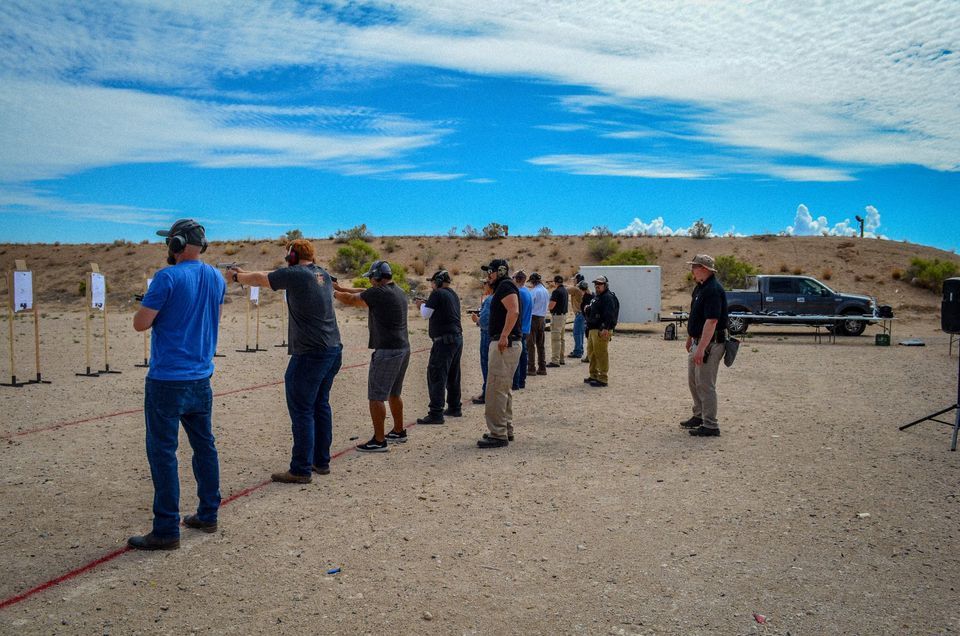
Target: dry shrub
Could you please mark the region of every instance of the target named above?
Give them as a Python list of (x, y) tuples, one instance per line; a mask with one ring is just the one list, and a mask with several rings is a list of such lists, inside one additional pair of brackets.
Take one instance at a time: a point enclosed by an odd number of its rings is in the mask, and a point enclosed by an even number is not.
[(899, 268), (894, 268), (891, 273), (891, 277), (895, 280), (901, 280), (903, 276), (903, 271)]
[(426, 265), (418, 259), (415, 259), (411, 265), (411, 269), (419, 276), (424, 275)]
[(786, 264), (781, 262), (779, 265), (779, 270), (781, 273), (785, 273), (789, 271), (789, 267)]
[(863, 278), (859, 274), (854, 276), (854, 280), (857, 282), (862, 282)]
[(453, 267), (450, 271), (451, 275), (452, 275), (456, 276), (460, 274), (460, 268), (458, 267)]
[(864, 277), (869, 280), (874, 280), (876, 277), (876, 275), (872, 273), (868, 273), (870, 274), (865, 274)]
[(841, 242), (838, 245), (838, 249), (843, 249), (847, 248), (852, 247), (855, 245), (855, 241), (846, 240)]
[(239, 248), (232, 244), (228, 244), (224, 249), (224, 254), (228, 256), (232, 256), (238, 254)]
[(559, 250), (557, 249), (553, 249), (549, 254), (550, 257), (553, 258), (557, 257), (559, 254)]
[(264, 255), (269, 253), (271, 250), (270, 246), (264, 245), (262, 247), (261, 245), (260, 253)]
[(824, 280), (829, 280), (831, 279), (833, 275), (833, 271), (832, 269), (828, 267), (823, 270), (821, 274), (821, 278)]
[(673, 252), (673, 256), (676, 258), (682, 258), (683, 256), (683, 252), (679, 250), (677, 250)]
[(803, 271), (801, 267), (798, 266), (793, 268), (792, 273), (795, 275), (799, 275), (803, 274)]

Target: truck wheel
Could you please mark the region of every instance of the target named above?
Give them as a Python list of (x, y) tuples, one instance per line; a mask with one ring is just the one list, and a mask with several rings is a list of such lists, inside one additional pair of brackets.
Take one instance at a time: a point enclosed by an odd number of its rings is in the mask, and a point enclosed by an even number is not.
[[(727, 331), (732, 335), (739, 335), (746, 332), (750, 321), (739, 316), (728, 315)], [(730, 310), (731, 311), (736, 311), (744, 312), (748, 311), (744, 308), (737, 307)]]
[[(849, 336), (860, 336), (865, 330), (867, 322), (860, 320), (846, 320), (838, 323), (836, 329), (838, 334)], [(849, 315), (860, 315), (855, 313)]]

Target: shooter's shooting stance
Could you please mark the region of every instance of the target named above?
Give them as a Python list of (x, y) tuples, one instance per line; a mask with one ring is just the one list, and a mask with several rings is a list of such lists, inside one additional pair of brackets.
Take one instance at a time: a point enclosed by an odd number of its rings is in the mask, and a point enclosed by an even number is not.
[(285, 259), (289, 266), (269, 272), (247, 272), (236, 266), (228, 270), (227, 276), (238, 283), (285, 290), (289, 313), (288, 336), (290, 360), (285, 375), (286, 399), (292, 425), (293, 445), (289, 470), (270, 475), (274, 482), (305, 484), (311, 481), (313, 472), (323, 475), (329, 474), (330, 454), (333, 421), (329, 397), (333, 382), (342, 364), (342, 345), (333, 306), (334, 283), (330, 274), (314, 262), (315, 252), (312, 243), (302, 238), (290, 242)]
[[(344, 304), (360, 308), (367, 307), (369, 333), (368, 348), (373, 349), (368, 374), (368, 401), (375, 435), (367, 442), (356, 447), (359, 452), (388, 452), (388, 443), (406, 443), (407, 432), (403, 424), (403, 414), (402, 387), (410, 356), (410, 349), (407, 328), (408, 301), (405, 292), (392, 281), (392, 269), (387, 261), (375, 261), (363, 276), (370, 279), (370, 287), (366, 289), (351, 288), (335, 285), (335, 297)], [(394, 424), (393, 430), (385, 433), (386, 401), (389, 405)]]
[(199, 502), (197, 513), (183, 518), (186, 526), (210, 533), (217, 530), (217, 515), (220, 501), (218, 456), (212, 431), (212, 394), (210, 378), (214, 371), (213, 358), (216, 349), (220, 311), (226, 288), (224, 280), (217, 270), (198, 259), (208, 246), (203, 226), (191, 219), (177, 220), (170, 229), (156, 232), (166, 238), (168, 266), (157, 273), (134, 317), (133, 326), (138, 331), (152, 330), (150, 365), (145, 382), (144, 410), (146, 425), (146, 450), (155, 491), (153, 530), (146, 535), (130, 537), (129, 547), (148, 550), (170, 550), (179, 548), (179, 483), (177, 459), (179, 424), (183, 424), (193, 451), (193, 471), (197, 482)]

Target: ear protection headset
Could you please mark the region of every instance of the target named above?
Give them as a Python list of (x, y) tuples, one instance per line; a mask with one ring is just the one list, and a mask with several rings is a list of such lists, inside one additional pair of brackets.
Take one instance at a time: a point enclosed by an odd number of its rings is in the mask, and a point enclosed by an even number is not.
[(285, 258), (286, 262), (291, 266), (296, 266), (299, 262), (299, 255), (293, 247), (291, 247), (288, 253)]
[(438, 286), (447, 283), (451, 283), (452, 279), (449, 273), (445, 270), (438, 270), (430, 279), (435, 282)]
[(200, 241), (201, 253), (205, 252), (208, 246), (207, 242), (204, 235), (205, 231), (202, 225), (193, 220), (189, 220), (180, 227), (176, 229), (176, 233), (166, 237), (166, 244), (172, 253), (178, 254), (184, 251), (188, 243), (187, 234), (199, 231), (201, 236)]

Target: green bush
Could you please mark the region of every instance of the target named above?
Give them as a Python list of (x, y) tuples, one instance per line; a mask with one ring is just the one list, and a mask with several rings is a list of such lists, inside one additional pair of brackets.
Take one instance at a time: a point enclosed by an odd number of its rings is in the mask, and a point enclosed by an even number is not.
[(346, 230), (338, 230), (330, 237), (337, 243), (348, 243), (352, 241), (357, 240), (368, 242), (372, 240), (373, 236), (369, 231), (365, 223)]
[(291, 229), (281, 236), (281, 241), (288, 244), (295, 240), (303, 239), (304, 236), (301, 230), (297, 229)]
[(905, 275), (906, 279), (916, 286), (928, 289), (938, 294), (942, 292), (943, 280), (956, 276), (960, 273), (960, 268), (954, 261), (942, 261), (936, 258), (930, 260), (916, 257), (911, 260), (911, 264)]
[(537, 233), (537, 237), (545, 238), (552, 237), (554, 233), (552, 229), (548, 226), (544, 226), (539, 229)]
[(603, 235), (601, 236), (592, 236), (588, 238), (588, 252), (595, 261), (601, 262), (612, 257), (618, 251), (618, 245), (615, 239), (610, 235)]
[(701, 217), (690, 227), (690, 237), (696, 239), (704, 239), (708, 238), (712, 230), (712, 224), (706, 224)]
[(752, 265), (740, 260), (735, 255), (721, 255), (715, 259), (717, 270), (716, 276), (724, 287), (726, 289), (741, 289), (746, 287), (746, 277), (755, 275), (759, 273), (758, 269)]
[(617, 252), (605, 259), (601, 261), (601, 265), (652, 265), (656, 263), (656, 256), (653, 251), (642, 247), (638, 247), (633, 249)]
[(359, 239), (353, 239), (345, 246), (338, 249), (333, 259), (330, 263), (330, 267), (333, 271), (346, 273), (350, 275), (355, 276), (360, 274), (368, 270), (364, 269), (364, 263), (371, 263), (379, 258), (379, 253), (372, 247)]
[(484, 238), (491, 240), (504, 238), (508, 236), (508, 226), (495, 222), (491, 222), (484, 227), (482, 231)]

